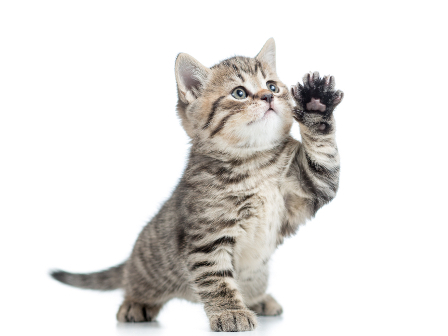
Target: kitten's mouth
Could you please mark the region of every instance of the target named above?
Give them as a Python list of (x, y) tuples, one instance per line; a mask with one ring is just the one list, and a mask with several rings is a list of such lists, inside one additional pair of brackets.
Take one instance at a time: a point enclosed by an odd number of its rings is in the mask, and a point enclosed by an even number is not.
[(268, 115), (272, 113), (276, 113), (276, 111), (274, 109), (270, 108), (264, 113), (264, 114), (262, 118), (260, 119), (265, 119)]
[(250, 125), (260, 121), (265, 120), (273, 113), (277, 113), (274, 109), (270, 107), (268, 110), (266, 110), (261, 118), (257, 118), (256, 120), (252, 120), (252, 121), (247, 124)]

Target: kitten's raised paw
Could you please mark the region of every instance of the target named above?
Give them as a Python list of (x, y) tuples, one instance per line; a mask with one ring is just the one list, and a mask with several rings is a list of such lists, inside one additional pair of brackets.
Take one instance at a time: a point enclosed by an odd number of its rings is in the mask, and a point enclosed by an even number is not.
[(120, 322), (149, 322), (154, 321), (160, 310), (162, 306), (160, 305), (146, 305), (138, 303), (125, 300), (122, 305), (121, 305), (117, 314), (117, 320)]
[(333, 76), (327, 76), (320, 78), (318, 72), (311, 73), (311, 72), (303, 76), (303, 85), (299, 83), (291, 88), (292, 94), (298, 106), (298, 110), (295, 114), (302, 112), (309, 112), (320, 113), (326, 115), (330, 115), (338, 104), (342, 101), (343, 95), (342, 91), (334, 89), (335, 85), (335, 80)]
[(256, 304), (250, 307), (248, 307), (258, 315), (265, 316), (274, 316), (282, 314), (283, 310), (281, 306), (271, 295), (267, 294), (263, 299), (263, 300)]
[(236, 332), (245, 331), (249, 331), (254, 330), (257, 324), (256, 317), (252, 311), (248, 310), (237, 310), (235, 311), (226, 311), (210, 316), (210, 326), (213, 331)]

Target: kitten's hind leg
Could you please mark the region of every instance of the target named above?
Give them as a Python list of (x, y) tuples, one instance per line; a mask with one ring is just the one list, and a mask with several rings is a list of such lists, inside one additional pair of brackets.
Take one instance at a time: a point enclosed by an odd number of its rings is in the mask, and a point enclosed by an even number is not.
[(163, 305), (164, 304), (157, 304), (151, 305), (134, 302), (126, 299), (121, 305), (117, 314), (117, 320), (120, 322), (149, 322), (154, 321)]
[(257, 315), (264, 316), (274, 316), (282, 314), (283, 310), (282, 306), (270, 295), (269, 294), (265, 294), (259, 302), (249, 307), (252, 311), (254, 311)]

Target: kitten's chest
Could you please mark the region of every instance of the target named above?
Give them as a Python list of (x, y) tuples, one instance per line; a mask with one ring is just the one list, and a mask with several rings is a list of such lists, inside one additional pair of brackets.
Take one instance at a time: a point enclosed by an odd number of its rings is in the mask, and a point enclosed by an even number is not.
[(242, 221), (240, 226), (242, 229), (238, 238), (236, 247), (237, 267), (241, 272), (249, 271), (259, 268), (262, 264), (267, 262), (277, 246), (278, 236), (284, 215), (285, 206), (283, 197), (276, 183), (265, 182), (261, 185), (252, 203), (256, 204), (251, 208), (252, 216), (246, 220)]

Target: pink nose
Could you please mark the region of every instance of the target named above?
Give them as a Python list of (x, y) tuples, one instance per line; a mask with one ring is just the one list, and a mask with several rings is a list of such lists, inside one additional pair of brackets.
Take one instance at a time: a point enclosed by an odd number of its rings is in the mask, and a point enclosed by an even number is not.
[(255, 98), (260, 98), (261, 100), (265, 100), (270, 104), (274, 96), (273, 95), (269, 90), (263, 89), (257, 93)]
[(266, 100), (269, 104), (273, 98), (273, 94), (271, 93), (267, 94), (264, 94), (261, 98), (262, 100)]

